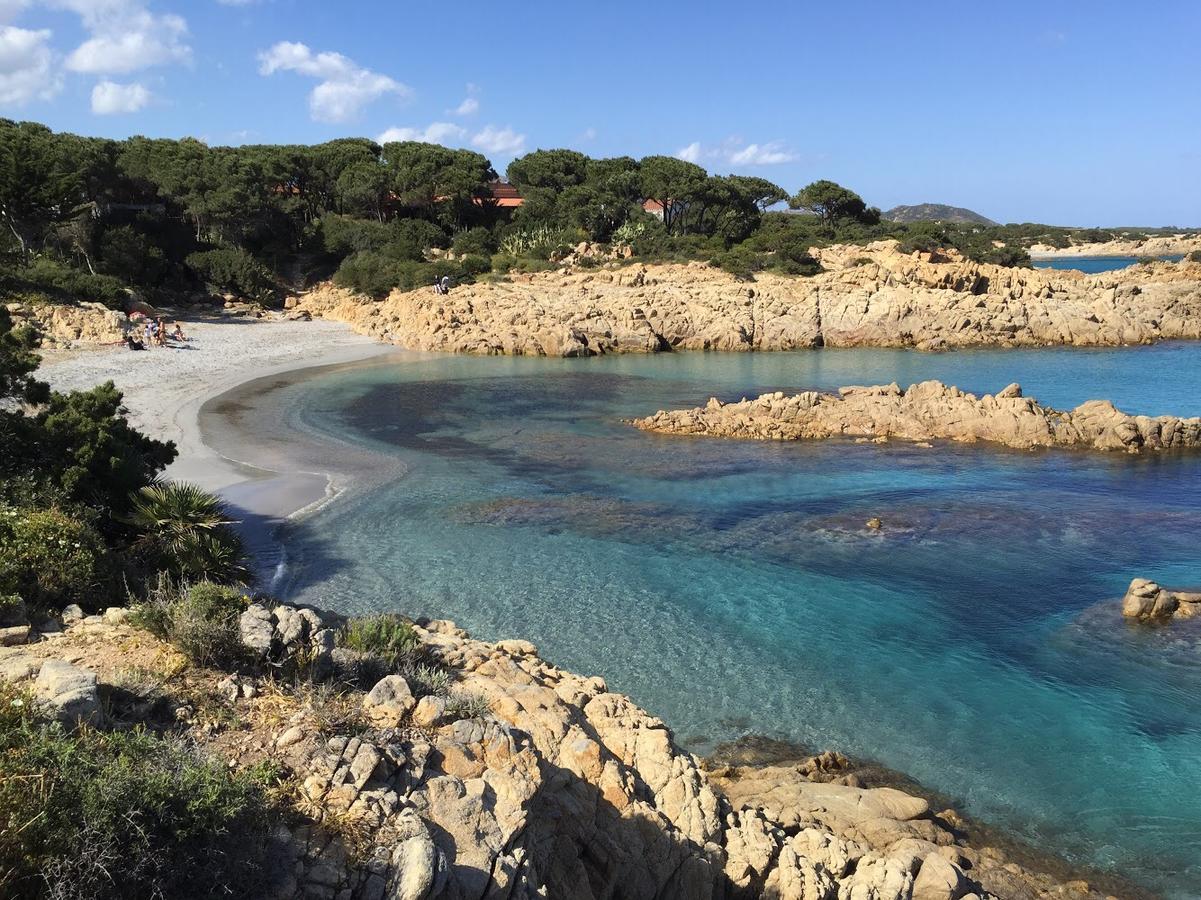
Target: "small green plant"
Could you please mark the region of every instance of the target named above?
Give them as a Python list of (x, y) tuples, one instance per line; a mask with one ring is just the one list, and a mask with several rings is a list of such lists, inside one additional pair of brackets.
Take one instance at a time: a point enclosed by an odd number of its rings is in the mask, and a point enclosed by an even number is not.
[(395, 614), (380, 614), (371, 616), (350, 618), (340, 630), (338, 643), (343, 647), (380, 658), (392, 669), (396, 669), (408, 662), (415, 663), (421, 642), (411, 622), (402, 616)]
[(108, 570), (105, 547), (100, 535), (86, 523), (55, 509), (31, 509), (0, 506), (0, 594), (21, 596), (34, 609), (44, 611), (59, 609), (71, 603), (95, 607), (97, 590), (107, 579)]
[(447, 698), (446, 716), (451, 719), (467, 719), (482, 718), (490, 714), (491, 710), (488, 700), (481, 695), (472, 692), (459, 690), (451, 692)]
[(1191, 262), (1197, 263), (1201, 263), (1201, 250), (1195, 250), (1186, 255), (1186, 259)]
[(450, 672), (442, 668), (424, 663), (419, 663), (411, 665), (403, 666), (400, 670), (399, 674), (403, 675), (410, 686), (415, 697), (420, 698), (426, 696), (448, 696), (453, 682)]
[(167, 571), (180, 578), (246, 583), (251, 577), (245, 565), (246, 555), (244, 546), (223, 503), (216, 497), (194, 485), (180, 482), (146, 486), (131, 496), (131, 512), (127, 520), (142, 534), (136, 548), (151, 569)]
[(853, 260), (851, 264), (852, 267), (856, 267), (873, 264), (874, 260), (870, 257), (862, 256)]
[(137, 730), (107, 733), (85, 728), (73, 733), (40, 718), (30, 697), (0, 682), (0, 895), (14, 900), (143, 897), (201, 898), (214, 896), (251, 898), (265, 895), (262, 861), (272, 820), (278, 819), (260, 772), (231, 773), (226, 765), (204, 758), (180, 740)]
[(176, 585), (167, 575), (161, 575), (144, 600), (134, 607), (132, 619), (134, 624), (173, 644), (193, 662), (199, 665), (222, 665), (235, 662), (245, 653), (240, 636), (239, 619), (250, 600), (238, 589), (205, 581), (187, 586)]

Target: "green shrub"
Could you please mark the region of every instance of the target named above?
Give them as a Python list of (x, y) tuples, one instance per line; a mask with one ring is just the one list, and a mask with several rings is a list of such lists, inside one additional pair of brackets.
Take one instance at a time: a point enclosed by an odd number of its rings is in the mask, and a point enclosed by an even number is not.
[(340, 630), (338, 637), (339, 645), (358, 652), (377, 656), (393, 669), (415, 662), (422, 643), (411, 622), (402, 616), (394, 614), (380, 614), (364, 617), (350, 618)]
[(221, 666), (237, 662), (245, 654), (240, 635), (239, 619), (250, 600), (238, 589), (203, 581), (187, 586), (178, 586), (167, 577), (161, 576), (146, 598), (135, 606), (132, 619), (134, 623), (175, 646), (197, 665)]
[(0, 280), (8, 289), (46, 293), (59, 300), (100, 302), (112, 309), (121, 310), (129, 295), (122, 281), (109, 275), (96, 275), (74, 268), (47, 255), (33, 258), (27, 266), (18, 266), (5, 272)]
[(1191, 262), (1197, 263), (1201, 263), (1201, 250), (1195, 250), (1186, 255), (1186, 259)]
[(98, 603), (96, 595), (107, 580), (108, 568), (104, 544), (99, 534), (82, 520), (53, 509), (28, 509), (0, 506), (0, 594), (17, 594), (36, 610), (49, 611), (74, 603), (93, 608), (104, 604)]
[(231, 773), (226, 765), (205, 759), (178, 739), (160, 737), (141, 731), (105, 733), (85, 728), (73, 734), (39, 719), (31, 699), (0, 683), (0, 896), (23, 900), (43, 897), (100, 900), (133, 897), (199, 898), (204, 897), (258, 898), (266, 894), (262, 865), (271, 823), (279, 817), (257, 772)]
[(241, 248), (227, 247), (192, 253), (187, 256), (186, 263), (198, 277), (213, 289), (258, 302), (267, 303), (274, 299), (277, 291), (274, 278), (270, 270), (249, 253)]
[(186, 580), (205, 579), (220, 582), (248, 582), (250, 574), (245, 565), (247, 554), (224, 505), (217, 497), (191, 484), (173, 482), (148, 486), (132, 495), (129, 522), (138, 530), (140, 537), (135, 545), (144, 565), (154, 571), (164, 571)]
[(497, 247), (495, 236), (487, 229), (481, 226), (457, 232), (453, 237), (452, 248), (456, 254), (465, 255), (489, 256), (496, 251)]
[(493, 268), (491, 258), (485, 255), (468, 255), (461, 259), (458, 266), (459, 273), (461, 280), (472, 279), (489, 271)]
[(505, 253), (497, 253), (492, 256), (491, 261), (493, 271), (500, 274), (505, 274), (515, 268), (517, 261), (516, 257), (511, 254)]
[(450, 719), (466, 719), (481, 718), (488, 715), (491, 711), (490, 704), (486, 698), (473, 692), (458, 690), (451, 690), (447, 696), (446, 716)]

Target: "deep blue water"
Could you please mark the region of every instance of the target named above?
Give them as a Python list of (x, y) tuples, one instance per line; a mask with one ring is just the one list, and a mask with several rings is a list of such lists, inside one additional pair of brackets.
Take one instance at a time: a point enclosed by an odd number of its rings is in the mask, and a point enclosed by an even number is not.
[[(1126, 268), (1139, 262), (1141, 258), (1132, 256), (1098, 256), (1094, 257), (1073, 257), (1042, 259), (1033, 260), (1033, 268), (1046, 268), (1064, 270), (1077, 270), (1089, 274), (1093, 274)], [(1166, 261), (1178, 262), (1184, 257), (1180, 255), (1169, 255), (1156, 258)]]
[[(1194, 628), (1135, 629), (1121, 622), (1115, 604), (1134, 575), (1182, 587), (1201, 581), (1201, 455), (1128, 456), (831, 442), (776, 444), (653, 436), (628, 428), (621, 419), (720, 397), (937, 377), (972, 391), (995, 391), (1015, 379), (1042, 401), (1065, 407), (1099, 396), (1139, 413), (1201, 414), (1201, 345), (1165, 345), (1130, 349), (961, 352), (942, 356), (883, 350), (833, 350), (783, 354), (630, 356), (580, 361), (450, 357), (333, 372), (301, 383), (279, 400), (295, 425), (365, 445), (405, 461), (407, 474), (332, 505), (296, 528), (289, 545), (293, 564), (281, 593), (349, 611), (390, 610), (454, 619), (481, 638), (526, 637), (562, 666), (597, 674), (665, 718), (686, 745), (701, 751), (746, 731), (878, 760), (954, 797), (964, 810), (1088, 866), (1112, 869), (1177, 897), (1201, 895), (1201, 640)], [(885, 523), (879, 535), (863, 527), (875, 515)]]

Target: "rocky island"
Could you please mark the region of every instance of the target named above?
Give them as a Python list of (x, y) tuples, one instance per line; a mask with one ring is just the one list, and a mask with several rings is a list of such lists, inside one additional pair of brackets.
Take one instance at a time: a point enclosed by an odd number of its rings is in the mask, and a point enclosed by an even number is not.
[(934, 380), (902, 388), (894, 384), (865, 387), (843, 387), (835, 394), (811, 391), (791, 396), (776, 392), (730, 404), (712, 397), (706, 406), (689, 410), (661, 411), (632, 423), (641, 430), (661, 433), (775, 440), (825, 439), (838, 436), (880, 440), (897, 439), (923, 442), (938, 438), (969, 443), (981, 441), (1022, 449), (1052, 447), (1137, 452), (1201, 447), (1201, 417), (1190, 418), (1134, 416), (1123, 413), (1106, 401), (1090, 401), (1069, 412), (1056, 410), (1023, 396), (1020, 385), (1012, 384), (993, 395), (976, 396)]
[(360, 332), (410, 349), (472, 353), (574, 357), (618, 353), (681, 350), (763, 351), (831, 347), (908, 347), (931, 350), (973, 347), (1110, 346), (1173, 339), (1201, 339), (1201, 263), (1156, 263), (1088, 277), (1080, 272), (1013, 268), (969, 261), (952, 250), (905, 254), (889, 239), (865, 246), (844, 245), (812, 250), (825, 271), (811, 278), (762, 273), (751, 283), (702, 262), (566, 269), (459, 286), (442, 296), (427, 288), (394, 292), (380, 302), (327, 283), (287, 301), (292, 314), (343, 320)]

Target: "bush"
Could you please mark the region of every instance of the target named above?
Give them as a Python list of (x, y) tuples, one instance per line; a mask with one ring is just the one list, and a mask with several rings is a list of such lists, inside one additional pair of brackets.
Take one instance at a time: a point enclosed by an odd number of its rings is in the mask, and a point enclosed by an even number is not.
[(517, 258), (511, 254), (505, 253), (498, 253), (493, 255), (491, 259), (492, 267), (492, 271), (501, 274), (505, 274), (512, 270), (517, 264)]
[(394, 614), (380, 614), (371, 616), (350, 618), (339, 632), (338, 641), (339, 645), (358, 652), (377, 656), (393, 669), (416, 661), (421, 644), (420, 639), (410, 621), (402, 616)]
[(133, 622), (175, 646), (197, 665), (221, 666), (236, 663), (244, 654), (238, 619), (249, 603), (249, 599), (238, 589), (203, 581), (187, 586), (178, 586), (167, 577), (161, 576), (145, 600), (134, 606)]
[(391, 257), (382, 252), (364, 251), (345, 258), (333, 279), (339, 285), (373, 297), (384, 297), (394, 289), (407, 291), (430, 286), (444, 275), (450, 277), (453, 284), (467, 283), (491, 268), (491, 261), (481, 257), (468, 257), (462, 261), (438, 260), (429, 263)]
[(1186, 259), (1191, 262), (1197, 263), (1201, 263), (1201, 250), (1195, 250), (1186, 255)]
[(7, 289), (29, 292), (42, 292), (59, 300), (100, 302), (112, 309), (122, 310), (129, 295), (122, 281), (109, 275), (96, 275), (73, 268), (48, 256), (44, 255), (33, 259), (28, 266), (14, 268), (5, 272), (0, 280)]
[(186, 263), (198, 277), (213, 289), (265, 304), (276, 297), (276, 284), (271, 271), (248, 252), (240, 248), (229, 247), (191, 253), (187, 256)]
[(0, 506), (0, 594), (21, 596), (32, 608), (42, 611), (59, 609), (71, 603), (93, 608), (99, 607), (95, 595), (107, 580), (108, 568), (105, 547), (99, 534), (87, 524), (55, 509), (26, 509)]
[(490, 256), (497, 248), (495, 237), (488, 229), (481, 227), (476, 227), (466, 230), (460, 231), (453, 237), (452, 248), (456, 254), (467, 255)]
[(230, 773), (226, 765), (206, 759), (177, 739), (160, 737), (141, 731), (106, 733), (85, 729), (73, 734), (38, 719), (31, 699), (0, 683), (0, 895), (5, 897), (107, 900), (126, 897), (233, 897), (256, 898), (266, 894), (262, 865), (272, 821), (278, 818), (256, 773)]
[(175, 482), (147, 486), (132, 496), (129, 523), (138, 530), (140, 537), (135, 546), (144, 565), (155, 571), (165, 571), (184, 580), (205, 579), (218, 582), (248, 582), (251, 576), (245, 565), (247, 554), (224, 505), (217, 497), (191, 484)]

